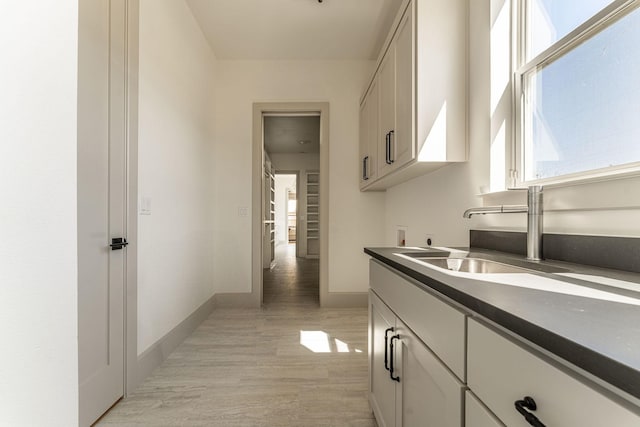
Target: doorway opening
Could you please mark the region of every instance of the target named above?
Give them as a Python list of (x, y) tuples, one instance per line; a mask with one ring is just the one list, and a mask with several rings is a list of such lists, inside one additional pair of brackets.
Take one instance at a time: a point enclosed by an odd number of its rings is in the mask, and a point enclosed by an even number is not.
[(262, 153), (262, 189), (262, 251), (262, 272), (259, 282), (262, 296), (261, 304), (300, 304), (317, 306), (320, 302), (321, 276), (322, 217), (321, 212), (321, 128), (322, 116), (320, 111), (261, 111), (260, 115), (262, 143), (258, 148)]
[(299, 211), (298, 206), (305, 206), (298, 201), (300, 172), (296, 172), (275, 173), (275, 207), (274, 212), (275, 240), (274, 244), (273, 263), (263, 271), (263, 304), (270, 307), (277, 305), (305, 305), (317, 306), (319, 302), (319, 289), (318, 258), (310, 259), (305, 252), (304, 245), (298, 244), (305, 238), (300, 236), (304, 233), (298, 219), (299, 215), (304, 217), (303, 212)]

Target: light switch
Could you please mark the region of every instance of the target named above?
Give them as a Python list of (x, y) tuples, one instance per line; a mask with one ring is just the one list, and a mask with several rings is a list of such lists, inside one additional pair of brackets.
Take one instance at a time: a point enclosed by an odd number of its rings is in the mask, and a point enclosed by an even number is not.
[(242, 207), (238, 207), (238, 216), (241, 217), (246, 217), (248, 214), (248, 207), (244, 206), (240, 206)]
[(151, 197), (145, 196), (144, 195), (141, 199), (140, 206), (140, 212), (139, 210), (140, 215), (151, 215)]

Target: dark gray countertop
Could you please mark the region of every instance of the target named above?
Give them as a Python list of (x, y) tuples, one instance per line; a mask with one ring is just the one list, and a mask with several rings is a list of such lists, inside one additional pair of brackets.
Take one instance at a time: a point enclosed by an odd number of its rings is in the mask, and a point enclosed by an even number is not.
[[(601, 379), (640, 400), (640, 274), (552, 261), (530, 262), (521, 256), (473, 248), (454, 248), (469, 252), (469, 256), (487, 259), (537, 270), (529, 274), (488, 275), (450, 272), (423, 264), (396, 254), (418, 252), (416, 248), (365, 248), (365, 253), (455, 301), (460, 304)], [(630, 290), (591, 281), (607, 282), (621, 281)]]

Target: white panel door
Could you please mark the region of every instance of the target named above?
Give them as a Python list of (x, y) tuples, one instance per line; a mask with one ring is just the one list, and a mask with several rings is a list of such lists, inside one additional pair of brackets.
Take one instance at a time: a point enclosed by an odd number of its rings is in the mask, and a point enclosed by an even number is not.
[(124, 320), (125, 248), (114, 250), (110, 247), (113, 238), (124, 238), (126, 231), (126, 134), (125, 85), (126, 81), (125, 40), (125, 0), (80, 0), (79, 5), (80, 21), (78, 84), (78, 256), (79, 388), (80, 426), (90, 425), (124, 395)]

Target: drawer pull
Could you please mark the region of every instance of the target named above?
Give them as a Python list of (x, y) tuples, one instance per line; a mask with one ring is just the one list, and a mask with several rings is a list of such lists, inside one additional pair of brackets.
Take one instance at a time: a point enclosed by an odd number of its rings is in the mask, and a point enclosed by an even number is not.
[(527, 396), (522, 400), (516, 400), (515, 405), (516, 410), (520, 413), (531, 426), (536, 427), (546, 427), (537, 417), (528, 411), (529, 410), (534, 411), (538, 408), (533, 398)]
[(395, 335), (391, 337), (390, 344), (390, 377), (393, 381), (400, 382), (400, 377), (398, 376), (394, 376), (394, 345), (393, 343), (394, 339), (400, 339), (400, 335)]
[(385, 330), (384, 344), (385, 346), (384, 363), (385, 369), (389, 371), (390, 369), (388, 365), (388, 335), (389, 333), (394, 331), (394, 329), (395, 328), (391, 327)]

